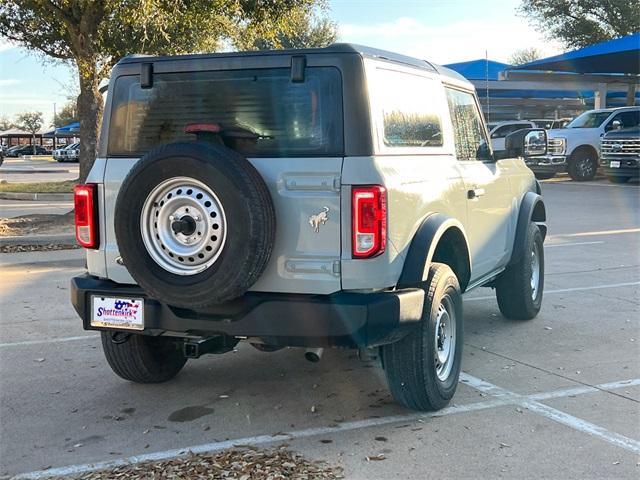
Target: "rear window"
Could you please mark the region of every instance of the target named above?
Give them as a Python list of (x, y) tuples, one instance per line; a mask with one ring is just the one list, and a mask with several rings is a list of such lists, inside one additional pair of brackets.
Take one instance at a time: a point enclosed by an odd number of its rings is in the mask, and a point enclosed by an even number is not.
[(340, 156), (343, 152), (342, 93), (340, 71), (331, 67), (312, 67), (306, 69), (305, 81), (300, 83), (291, 82), (289, 68), (154, 74), (152, 88), (142, 89), (139, 84), (139, 76), (122, 76), (116, 80), (109, 130), (108, 154), (114, 156), (140, 155), (158, 145), (176, 141), (193, 140), (195, 135), (183, 133), (185, 126), (194, 123), (218, 124), (226, 132), (225, 143), (246, 156)]

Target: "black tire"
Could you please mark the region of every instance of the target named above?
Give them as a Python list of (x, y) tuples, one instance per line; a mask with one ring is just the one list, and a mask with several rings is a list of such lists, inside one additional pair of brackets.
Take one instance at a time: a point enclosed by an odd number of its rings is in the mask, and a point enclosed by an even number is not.
[[(496, 282), (496, 294), (500, 312), (507, 318), (517, 320), (529, 320), (535, 318), (541, 308), (544, 288), (544, 259), (543, 238), (537, 225), (531, 221), (529, 225), (522, 257), (514, 264), (508, 267), (498, 278)], [(534, 296), (532, 284), (532, 254), (535, 246), (539, 264), (538, 286)]]
[(156, 337), (137, 334), (124, 334), (120, 332), (108, 332), (102, 331), (101, 335), (104, 354), (112, 370), (122, 378), (137, 383), (160, 383), (170, 380), (178, 374), (187, 361), (181, 349), (182, 343), (170, 337)]
[[(439, 410), (447, 405), (456, 391), (461, 365), (463, 342), (463, 323), (462, 298), (458, 279), (448, 265), (433, 263), (430, 268), (428, 281), (422, 286), (425, 290), (425, 297), (422, 320), (417, 328), (398, 341), (380, 348), (382, 361), (391, 393), (398, 403), (412, 409), (424, 411)], [(440, 379), (437, 374), (436, 353), (436, 325), (439, 306), (446, 303), (453, 313), (455, 330), (454, 351), (450, 370), (446, 378)]]
[(607, 179), (608, 177), (609, 182), (616, 184), (624, 184), (628, 182), (629, 181), (631, 177), (625, 176), (608, 176)]
[[(226, 302), (242, 295), (255, 283), (265, 269), (273, 248), (275, 233), (275, 212), (269, 192), (260, 175), (246, 158), (223, 146), (204, 142), (185, 142), (165, 145), (148, 152), (130, 171), (123, 184), (117, 200), (115, 215), (115, 230), (121, 257), (130, 274), (149, 295), (175, 306), (197, 308)], [(179, 275), (166, 270), (153, 260), (143, 242), (140, 221), (143, 205), (150, 192), (163, 181), (175, 177), (190, 177), (206, 185), (214, 191), (230, 220), (227, 224), (226, 241), (218, 258), (204, 272), (188, 275)]]
[(571, 178), (575, 181), (590, 181), (596, 176), (598, 167), (598, 158), (596, 153), (590, 149), (580, 149), (572, 155), (569, 161), (568, 168), (567, 170)]
[(535, 178), (539, 180), (545, 180), (550, 179), (555, 177), (555, 172), (547, 173), (538, 172), (534, 172)]

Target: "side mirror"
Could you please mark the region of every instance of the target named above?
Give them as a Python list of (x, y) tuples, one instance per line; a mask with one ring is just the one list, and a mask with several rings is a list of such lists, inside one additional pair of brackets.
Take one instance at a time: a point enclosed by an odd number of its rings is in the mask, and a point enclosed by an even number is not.
[(529, 157), (542, 156), (547, 154), (547, 135), (544, 129), (531, 128), (515, 131), (505, 137), (505, 148), (508, 157)]

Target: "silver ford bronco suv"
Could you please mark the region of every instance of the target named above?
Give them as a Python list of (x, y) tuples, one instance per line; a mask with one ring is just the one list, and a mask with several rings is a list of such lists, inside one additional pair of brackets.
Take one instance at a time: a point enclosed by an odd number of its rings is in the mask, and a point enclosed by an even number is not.
[(128, 56), (114, 66), (107, 96), (97, 159), (85, 183), (75, 189), (76, 236), (86, 251), (88, 273), (72, 279), (71, 300), (86, 330), (100, 330), (106, 360), (119, 377), (138, 383), (164, 382), (174, 377), (191, 357), (231, 351), (242, 339), (265, 353), (285, 347), (306, 347), (308, 358), (318, 360), (323, 348), (377, 349), (393, 396), (401, 405), (420, 410), (442, 409), (453, 397), (460, 373), (463, 342), (462, 294), (480, 286), (495, 288), (500, 311), (507, 318), (526, 320), (535, 317), (541, 307), (544, 278), (545, 208), (538, 183), (521, 158), (546, 154), (547, 138), (543, 129), (520, 130), (507, 137), (505, 151), (494, 155), (473, 86), (460, 75), (429, 62), (356, 45), (338, 44), (321, 49), (190, 55), (165, 57)]

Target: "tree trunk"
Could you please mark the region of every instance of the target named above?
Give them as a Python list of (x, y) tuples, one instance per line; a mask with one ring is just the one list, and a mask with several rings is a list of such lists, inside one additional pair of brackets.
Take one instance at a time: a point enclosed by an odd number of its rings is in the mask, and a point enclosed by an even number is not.
[(97, 150), (98, 138), (102, 119), (103, 103), (102, 96), (98, 90), (99, 80), (96, 62), (91, 60), (77, 61), (79, 77), (80, 94), (78, 98), (78, 109), (80, 125), (80, 155), (79, 159), (80, 173), (79, 178), (80, 184), (84, 182), (95, 160)]

